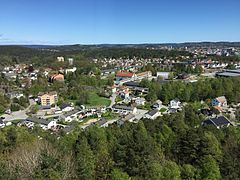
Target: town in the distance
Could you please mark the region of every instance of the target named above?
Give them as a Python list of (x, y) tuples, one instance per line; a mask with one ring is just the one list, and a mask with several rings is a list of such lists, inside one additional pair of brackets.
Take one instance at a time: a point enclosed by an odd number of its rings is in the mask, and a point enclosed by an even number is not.
[(83, 46), (79, 45), (67, 46), (0, 46), (1, 71), (0, 100), (0, 127), (5, 128), (9, 126), (20, 126), (32, 129), (37, 127), (56, 134), (71, 133), (80, 128), (84, 130), (92, 126), (107, 127), (114, 124), (120, 126), (126, 123), (137, 123), (143, 119), (151, 121), (160, 118), (166, 117), (182, 111), (194, 111), (202, 117), (195, 122), (194, 126), (207, 126), (212, 125), (218, 128), (240, 125), (240, 90), (239, 85), (240, 69), (240, 43), (185, 43), (187, 44), (137, 45), (109, 45)]

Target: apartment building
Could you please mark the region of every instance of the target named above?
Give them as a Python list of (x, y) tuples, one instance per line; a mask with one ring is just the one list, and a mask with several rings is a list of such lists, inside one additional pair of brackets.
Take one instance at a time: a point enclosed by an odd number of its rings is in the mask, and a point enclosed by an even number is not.
[(42, 106), (50, 106), (57, 103), (58, 99), (58, 97), (57, 92), (54, 91), (52, 92), (39, 93), (38, 96), (39, 101)]

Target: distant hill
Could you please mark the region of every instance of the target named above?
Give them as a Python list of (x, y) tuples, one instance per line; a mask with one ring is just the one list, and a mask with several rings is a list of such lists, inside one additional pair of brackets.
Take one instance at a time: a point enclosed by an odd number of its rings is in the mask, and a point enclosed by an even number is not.
[(195, 47), (207, 47), (205, 48), (214, 47), (219, 48), (236, 47), (240, 47), (240, 42), (187, 42), (183, 43), (165, 43), (153, 44), (149, 43), (143, 44), (101, 44), (85, 45), (81, 44), (69, 45), (22, 45), (20, 46), (34, 49), (49, 49), (63, 51), (67, 51), (86, 50), (94, 49), (109, 48), (161, 48), (166, 47), (181, 48), (190, 47), (188, 48)]

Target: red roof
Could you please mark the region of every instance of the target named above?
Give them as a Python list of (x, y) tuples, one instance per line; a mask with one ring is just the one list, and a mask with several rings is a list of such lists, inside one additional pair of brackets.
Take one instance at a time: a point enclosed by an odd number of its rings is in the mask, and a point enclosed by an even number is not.
[(120, 72), (116, 73), (116, 76), (121, 77), (131, 77), (135, 74), (134, 73), (126, 72)]

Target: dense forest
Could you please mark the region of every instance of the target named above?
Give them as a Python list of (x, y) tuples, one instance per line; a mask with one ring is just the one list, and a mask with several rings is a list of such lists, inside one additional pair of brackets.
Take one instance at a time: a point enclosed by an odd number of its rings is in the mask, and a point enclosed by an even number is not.
[(205, 101), (220, 96), (225, 95), (228, 101), (233, 103), (240, 102), (240, 78), (214, 78), (212, 79), (204, 79), (193, 83), (189, 83), (178, 81), (165, 82), (159, 81), (153, 81), (151, 82), (147, 80), (143, 80), (141, 83), (141, 86), (148, 87), (150, 91), (147, 97), (150, 101), (154, 102), (156, 99), (160, 99), (164, 102), (167, 103), (171, 100), (175, 98), (179, 99), (183, 102)]
[(142, 58), (151, 58), (168, 57), (187, 56), (191, 56), (191, 54), (185, 51), (180, 51), (174, 50), (170, 51), (164, 50), (153, 50), (138, 48), (111, 48), (87, 49), (77, 50), (71, 49), (73, 50), (55, 49), (46, 49), (30, 48), (19, 46), (0, 46), (0, 54), (1, 64), (14, 63), (32, 63), (40, 65), (45, 65), (55, 61), (57, 56), (75, 57), (78, 60), (91, 60), (94, 58), (121, 58), (119, 57), (131, 58), (135, 57)]
[(127, 123), (121, 126), (113, 125), (107, 128), (100, 128), (97, 126), (93, 126), (84, 131), (77, 129), (72, 133), (68, 134), (60, 133), (59, 135), (43, 131), (36, 126), (33, 130), (29, 130), (18, 127), (9, 127), (1, 130), (0, 135), (0, 179), (84, 179), (88, 180), (93, 179), (110, 179), (114, 180), (129, 179), (151, 179), (155, 180), (164, 179), (217, 179), (239, 179), (240, 175), (239, 171), (240, 165), (239, 157), (240, 151), (240, 133), (238, 128), (232, 127), (224, 128), (219, 130), (214, 127), (202, 127), (200, 124), (204, 117), (200, 114), (190, 105), (186, 109), (179, 113), (165, 116), (156, 120), (143, 120), (136, 124), (132, 123)]

